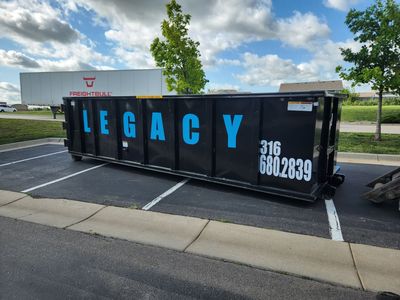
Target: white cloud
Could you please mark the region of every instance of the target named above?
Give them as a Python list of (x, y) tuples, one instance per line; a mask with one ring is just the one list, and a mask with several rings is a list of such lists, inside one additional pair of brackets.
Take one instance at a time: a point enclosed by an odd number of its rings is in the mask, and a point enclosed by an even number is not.
[(340, 47), (345, 48), (350, 48), (354, 50), (360, 49), (361, 45), (351, 40), (336, 43), (328, 39), (318, 47), (314, 49), (314, 54), (311, 60), (307, 62), (295, 63), (290, 59), (284, 59), (276, 55), (270, 55), (260, 56), (250, 53), (245, 53), (243, 57), (243, 64), (245, 69), (244, 73), (234, 75), (242, 82), (250, 85), (259, 86), (278, 86), (283, 82), (297, 82), (338, 79), (338, 75), (335, 72), (335, 67), (343, 62), (340, 50)]
[(238, 66), (242, 65), (242, 62), (238, 59), (225, 59), (219, 58), (221, 59), (217, 59), (216, 62), (219, 65)]
[[(0, 64), (28, 69), (53, 70), (109, 69), (116, 64), (132, 68), (147, 68), (155, 66), (149, 47), (155, 36), (160, 36), (160, 25), (162, 20), (166, 18), (165, 5), (169, 0), (156, 1), (132, 0), (58, 0), (61, 10), (51, 6), (47, 1), (27, 0), (12, 0), (0, 3), (0, 37), (5, 37), (19, 43), (22, 47), (21, 52), (0, 50)], [(212, 66), (236, 66), (244, 68), (244, 73), (235, 76), (243, 82), (251, 85), (276, 86), (283, 81), (299, 81), (335, 78), (334, 67), (342, 61), (338, 46), (348, 46), (352, 42), (335, 43), (329, 40), (330, 29), (325, 20), (309, 12), (305, 13), (295, 12), (287, 18), (278, 18), (273, 14), (272, 0), (230, 0), (228, 5), (224, 0), (207, 0), (201, 1), (181, 0), (183, 12), (191, 14), (190, 36), (199, 41), (203, 64), (207, 67)], [(222, 52), (242, 46), (249, 42), (279, 39), (285, 46), (305, 49), (311, 53), (312, 57), (309, 61), (297, 62), (273, 54), (257, 55), (247, 52), (239, 59), (229, 59), (218, 57)], [(89, 11), (94, 23), (102, 28), (115, 57), (113, 58), (96, 51), (96, 44), (72, 26), (66, 20), (71, 12), (83, 14)], [(344, 7), (341, 1), (325, 0), (326, 4), (338, 9)], [(356, 0), (349, 0), (354, 4)]]
[(277, 33), (280, 39), (285, 43), (291, 46), (295, 47), (308, 48), (312, 47), (314, 43), (321, 39), (325, 39), (329, 36), (330, 32), (330, 28), (326, 23), (322, 23), (316, 16), (311, 13), (302, 14), (299, 12), (295, 12), (292, 18), (278, 20), (277, 25)]
[(83, 62), (73, 57), (63, 60), (50, 60), (44, 59), (38, 60), (39, 65), (40, 64), (42, 72), (43, 71), (65, 71), (86, 70), (92, 70), (97, 69), (97, 68), (89, 63)]
[(21, 69), (25, 69), (39, 71), (73, 71), (77, 70), (108, 69), (113, 69), (112, 67), (105, 65), (94, 65), (89, 62), (82, 60), (80, 56), (72, 56), (65, 59), (43, 59), (45, 58), (35, 59), (27, 56), (20, 52), (14, 51), (13, 50), (7, 51), (0, 49), (0, 65), (4, 66), (13, 67), (17, 67)]
[(51, 41), (63, 44), (69, 44), (79, 39), (79, 32), (72, 28), (70, 24), (60, 19), (60, 13), (46, 2), (41, 2), (33, 0), (29, 1), (16, 0), (12, 1), (0, 2), (0, 36), (12, 39), (22, 44), (27, 45), (31, 42), (47, 42)]
[(132, 50), (128, 50), (122, 47), (118, 47), (115, 49), (115, 53), (119, 59), (120, 62), (125, 64), (129, 68), (151, 68), (155, 66), (154, 61), (150, 53), (141, 49)]
[(239, 91), (240, 89), (241, 88), (237, 85), (222, 83), (212, 83), (207, 85), (208, 90), (207, 88), (208, 93), (213, 93), (218, 92), (222, 90), (232, 90)]
[(267, 86), (279, 86), (282, 82), (295, 81), (304, 81), (315, 80), (318, 78), (318, 74), (310, 68), (305, 67), (301, 65), (296, 65), (291, 59), (283, 59), (276, 55), (271, 55), (259, 56), (248, 52), (243, 55), (244, 61), (245, 73), (235, 76), (242, 82), (250, 85)]
[(20, 103), (20, 92), (19, 88), (15, 85), (8, 82), (0, 82), (0, 101), (2, 102), (6, 102), (10, 104)]
[(336, 9), (342, 11), (347, 11), (353, 6), (357, 4), (363, 0), (324, 0), (323, 2), (325, 6), (331, 8)]
[(35, 60), (23, 54), (24, 53), (17, 52), (13, 50), (6, 51), (2, 49), (0, 49), (0, 65), (7, 66), (15, 66), (25, 68), (39, 68), (40, 66)]
[[(106, 65), (114, 64), (115, 60), (96, 51), (94, 43), (84, 35), (74, 28), (62, 18), (62, 14), (55, 8), (45, 1), (30, 0), (26, 1), (18, 0), (11, 0), (13, 1), (0, 2), (0, 37), (7, 38), (21, 45), (21, 49), (19, 52), (11, 50), (11, 51), (0, 50), (0, 64), (8, 66), (26, 69), (39, 69), (44, 71), (59, 70), (70, 70), (93, 69), (100, 65), (103, 68), (111, 68)], [(65, 3), (70, 10), (75, 9), (73, 0), (67, 0)]]
[[(182, 12), (191, 14), (190, 34), (193, 39), (199, 41), (202, 61), (205, 66), (210, 66), (218, 64), (218, 54), (227, 49), (233, 49), (247, 42), (277, 39), (289, 45), (297, 47), (308, 47), (313, 41), (329, 34), (329, 26), (311, 13), (301, 14), (296, 11), (292, 17), (285, 19), (277, 19), (272, 12), (272, 0), (232, 0), (228, 2), (221, 0), (207, 0), (201, 1), (181, 0)], [(105, 37), (110, 41), (117, 44), (115, 48), (115, 54), (127, 62), (128, 66), (137, 67), (151, 63), (153, 67), (155, 63), (148, 59), (150, 45), (155, 36), (160, 36), (160, 23), (166, 18), (165, 5), (168, 0), (158, 1), (135, 1), (119, 0), (115, 1), (99, 0), (69, 0), (67, 7), (82, 7), (95, 13), (95, 19), (105, 20), (108, 28), (105, 33)], [(138, 53), (146, 53), (144, 61), (134, 56)], [(64, 4), (66, 0), (58, 0)]]

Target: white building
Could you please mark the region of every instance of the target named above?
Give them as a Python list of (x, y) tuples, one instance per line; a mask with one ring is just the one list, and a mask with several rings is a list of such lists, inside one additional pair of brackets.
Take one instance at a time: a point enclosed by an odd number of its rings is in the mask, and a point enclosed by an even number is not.
[(165, 81), (165, 77), (162, 73), (162, 69), (143, 69), (139, 70), (100, 70), (81, 71), (47, 72), (20, 73), (21, 99), (21, 104), (32, 105), (61, 106), (63, 97), (96, 97), (119, 96), (136, 96), (159, 95), (174, 94), (167, 91), (167, 86)]

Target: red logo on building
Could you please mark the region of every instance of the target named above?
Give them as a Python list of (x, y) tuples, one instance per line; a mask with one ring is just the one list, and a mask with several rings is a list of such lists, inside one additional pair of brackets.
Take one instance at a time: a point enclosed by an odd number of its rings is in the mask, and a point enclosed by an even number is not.
[[(87, 91), (70, 91), (69, 94), (70, 96), (75, 97), (107, 97), (112, 96), (112, 92), (108, 91), (99, 91), (93, 90)], [(94, 83), (96, 79), (96, 77), (83, 77), (83, 79), (85, 83), (87, 88), (92, 88), (94, 87)], [(101, 81), (100, 84), (101, 86)]]
[(85, 80), (86, 86), (86, 87), (91, 88), (93, 87), (94, 83), (94, 82), (96, 79), (96, 77), (83, 77), (84, 82)]

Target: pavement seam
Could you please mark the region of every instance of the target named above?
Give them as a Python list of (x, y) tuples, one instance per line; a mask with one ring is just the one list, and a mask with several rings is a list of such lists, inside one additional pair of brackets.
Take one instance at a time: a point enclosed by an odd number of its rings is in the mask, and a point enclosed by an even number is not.
[(193, 241), (188, 244), (183, 250), (184, 251), (181, 251), (186, 253), (186, 251), (193, 243), (199, 239), (201, 235), (204, 231), (207, 226), (210, 222), (211, 220), (209, 219), (204, 226), (197, 236), (195, 237)]
[(358, 270), (354, 254), (351, 247), (351, 243), (346, 243), (348, 244), (352, 259), (354, 267), (356, 271), (357, 276), (359, 280), (361, 286), (364, 291), (366, 291), (366, 289), (361, 277), (361, 276)]
[(109, 206), (105, 205), (87, 217), (81, 220), (66, 226), (61, 229), (67, 229), (72, 226), (76, 225), (85, 221), (89, 219), (94, 216), (102, 210), (106, 208), (107, 207)]
[(29, 197), (29, 195), (25, 195), (21, 196), (21, 197), (10, 202), (5, 204), (0, 205), (0, 207), (6, 206), (10, 204), (14, 203), (27, 197)]

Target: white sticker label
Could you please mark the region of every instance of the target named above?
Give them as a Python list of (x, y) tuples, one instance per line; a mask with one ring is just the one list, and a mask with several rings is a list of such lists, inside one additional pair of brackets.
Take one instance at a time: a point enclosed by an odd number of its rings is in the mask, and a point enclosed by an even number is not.
[(122, 141), (122, 147), (124, 148), (128, 148), (128, 142), (126, 141)]
[(289, 101), (288, 104), (288, 111), (302, 111), (311, 112), (313, 108), (313, 103), (311, 102), (292, 101), (291, 101)]

